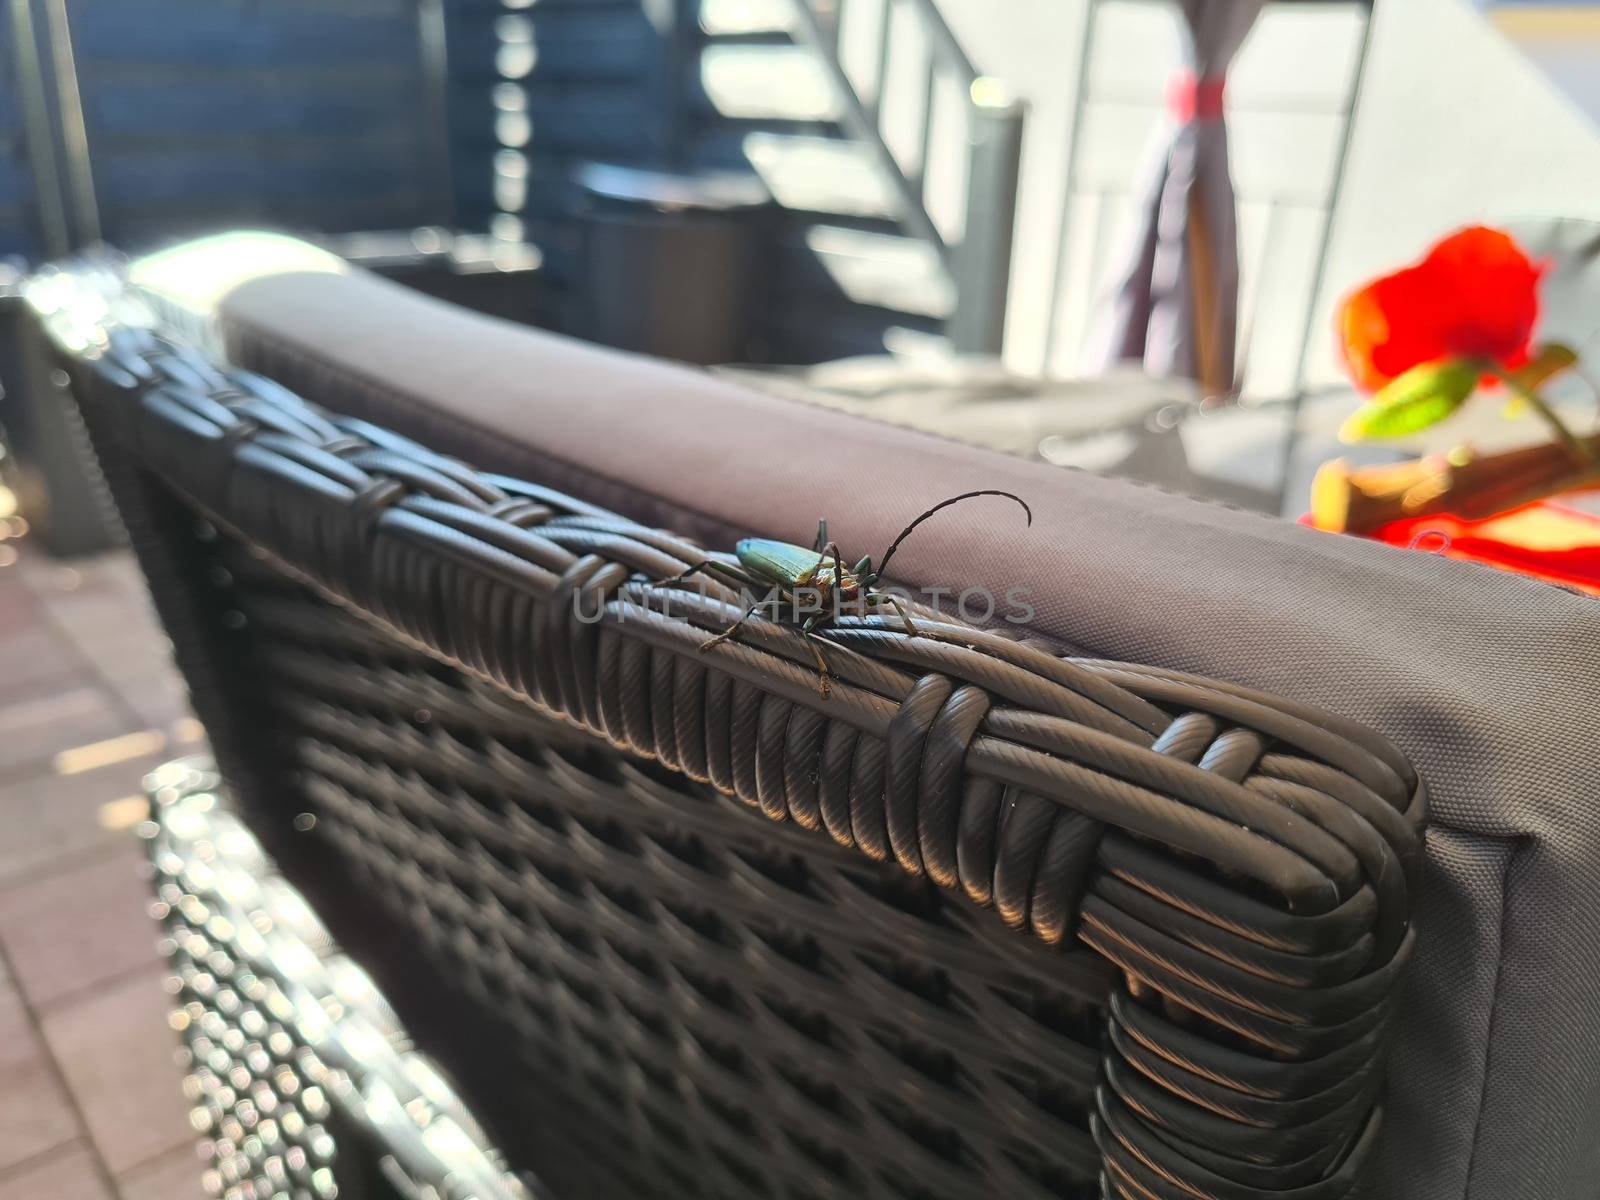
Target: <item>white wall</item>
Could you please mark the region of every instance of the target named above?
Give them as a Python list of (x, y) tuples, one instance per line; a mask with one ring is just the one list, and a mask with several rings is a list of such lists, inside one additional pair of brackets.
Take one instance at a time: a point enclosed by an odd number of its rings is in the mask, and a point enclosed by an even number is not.
[[(1330, 274), (1314, 319), (1313, 381), (1337, 379), (1328, 327), (1337, 297), (1364, 277), (1413, 257), (1435, 236), (1462, 223), (1533, 215), (1600, 216), (1600, 138), (1586, 120), (1465, 0), (1394, 0), (1378, 4), (1366, 85), (1335, 229)], [(1289, 384), (1322, 218), (1318, 207), (1327, 188), (1339, 138), (1340, 113), (1359, 42), (1359, 18), (1348, 8), (1269, 7), (1236, 65), (1229, 100), (1245, 277), (1242, 317), (1255, 323), (1248, 380), (1253, 394), (1271, 395)], [(1084, 11), (1082, 0), (1007, 0), (1000, 20), (993, 0), (941, 0), (947, 17), (980, 69), (999, 75), (1030, 103), (1007, 355), (1021, 369), (1038, 369), (1044, 345)], [(1079, 193), (1126, 189), (1160, 112), (1164, 82), (1177, 53), (1175, 19), (1166, 4), (1102, 0), (1080, 170)], [(1090, 196), (1073, 207), (1067, 293), (1052, 368), (1066, 372), (1074, 363), (1091, 290), (1088, 277), (1103, 264), (1123, 212)], [(1271, 210), (1276, 210), (1270, 244), (1265, 243)]]

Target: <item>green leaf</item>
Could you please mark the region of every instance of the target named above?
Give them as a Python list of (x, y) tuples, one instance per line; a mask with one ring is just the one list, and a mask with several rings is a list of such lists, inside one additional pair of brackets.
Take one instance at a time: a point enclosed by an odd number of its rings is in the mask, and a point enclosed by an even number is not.
[(1393, 380), (1346, 420), (1340, 431), (1341, 440), (1356, 441), (1403, 437), (1425, 429), (1452, 415), (1476, 388), (1483, 364), (1464, 360), (1442, 360), (1415, 367)]
[[(1552, 342), (1540, 347), (1529, 362), (1506, 376), (1506, 380), (1513, 390), (1536, 391), (1546, 382), (1575, 365), (1578, 360), (1577, 352), (1564, 344)], [(1516, 417), (1525, 412), (1528, 406), (1525, 400), (1514, 394), (1506, 402), (1503, 412), (1506, 417)]]

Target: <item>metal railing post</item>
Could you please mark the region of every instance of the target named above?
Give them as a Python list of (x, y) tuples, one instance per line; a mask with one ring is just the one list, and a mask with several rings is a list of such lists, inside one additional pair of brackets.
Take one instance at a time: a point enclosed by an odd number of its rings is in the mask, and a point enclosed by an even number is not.
[(429, 197), (429, 220), (443, 228), (452, 229), (456, 226), (455, 180), (452, 165), (449, 107), (449, 51), (445, 0), (416, 0), (418, 56), (421, 77), (421, 116), (425, 190)]
[(11, 52), (23, 125), (23, 148), (34, 194), (35, 222), (39, 237), (39, 247), (44, 257), (57, 257), (67, 254), (73, 246), (67, 219), (65, 195), (58, 170), (54, 131), (45, 83), (40, 69), (39, 48), (30, 0), (9, 0), (9, 23)]
[(1357, 122), (1365, 95), (1365, 81), (1370, 60), (1376, 14), (1371, 2), (1357, 4), (1363, 11), (1364, 19), (1354, 72), (1350, 85), (1334, 170), (1328, 189), (1328, 214), (1322, 229), (1295, 361), (1295, 370), (1287, 419), (1279, 455), (1278, 502), (1280, 513), (1288, 496), (1290, 477), (1301, 432), (1304, 405), (1307, 398), (1311, 345), (1321, 313), (1318, 306), (1328, 275), (1330, 259)]
[(49, 42), (57, 97), (57, 109), (64, 160), (65, 182), (75, 226), (75, 244), (81, 246), (101, 242), (102, 230), (94, 183), (88, 134), (66, 0), (47, 0), (46, 36)]
[[(1072, 208), (1077, 189), (1090, 97), (1090, 71), (1093, 61), (1100, 0), (1084, 0), (1073, 108), (1069, 136), (1067, 165), (1062, 196), (1040, 375), (1049, 375), (1054, 367), (1064, 301), (1068, 291), (1067, 273), (1071, 262)], [(1089, 288), (1097, 285), (1091, 270)]]
[(964, 236), (954, 254), (953, 268), (958, 304), (948, 326), (949, 341), (958, 353), (999, 355), (1003, 348), (1018, 194), (1026, 105), (1011, 98), (997, 81), (980, 77), (970, 88), (967, 196)]

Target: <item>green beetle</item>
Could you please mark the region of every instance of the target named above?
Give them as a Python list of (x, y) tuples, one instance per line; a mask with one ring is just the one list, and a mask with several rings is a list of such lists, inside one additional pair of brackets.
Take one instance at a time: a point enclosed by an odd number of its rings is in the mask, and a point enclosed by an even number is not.
[(871, 556), (863, 557), (852, 567), (846, 567), (837, 544), (828, 537), (826, 518), (819, 522), (816, 544), (810, 549), (772, 539), (744, 538), (735, 545), (737, 566), (710, 559), (695, 564), (666, 583), (680, 582), (699, 572), (725, 583), (763, 593), (734, 624), (700, 645), (703, 652), (735, 637), (744, 623), (763, 610), (807, 639), (817, 663), (823, 696), (828, 695), (830, 672), (812, 634), (844, 612), (847, 606), (864, 615), (881, 606), (894, 608), (909, 635), (918, 634), (912, 617), (903, 600), (876, 587), (892, 556), (911, 532), (942, 509), (972, 498), (991, 495), (1009, 498), (1021, 506), (1031, 527), (1032, 511), (1020, 497), (1003, 490), (985, 489), (955, 495), (922, 512), (902, 530), (875, 566)]

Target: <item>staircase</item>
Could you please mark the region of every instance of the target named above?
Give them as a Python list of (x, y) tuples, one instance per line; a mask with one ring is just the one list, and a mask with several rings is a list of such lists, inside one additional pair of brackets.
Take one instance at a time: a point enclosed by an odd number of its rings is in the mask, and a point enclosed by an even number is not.
[(963, 351), (998, 351), (1003, 330), (1023, 114), (998, 85), (975, 72), (930, 0), (541, 0), (500, 19), (501, 68), (527, 69), (496, 92), (499, 123), (522, 141), (496, 155), (497, 195), (521, 232), (546, 250), (546, 288), (559, 293), (578, 251), (569, 181), (575, 162), (593, 160), (683, 170), (727, 170), (757, 173), (776, 202), (765, 354), (771, 361), (806, 362), (884, 350), (885, 337), (939, 339)]
[(1002, 335), (1023, 114), (996, 83), (978, 75), (931, 0), (700, 0), (701, 80), (706, 110), (695, 148), (701, 161), (731, 164), (743, 159), (759, 174), (786, 215), (780, 251), (779, 343), (800, 346), (825, 331), (830, 344), (815, 347), (820, 357), (882, 350), (885, 331), (896, 327), (938, 334), (960, 350), (998, 352)]

